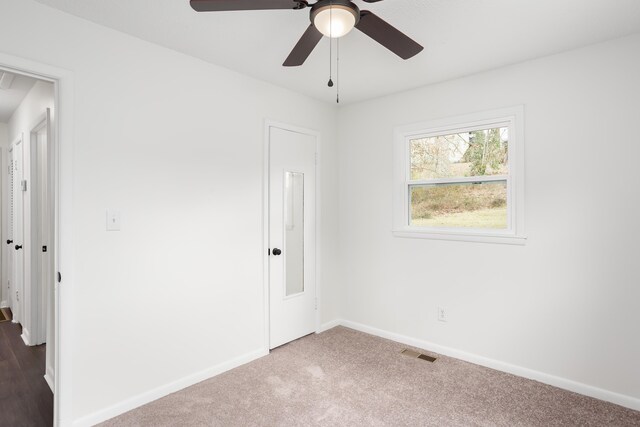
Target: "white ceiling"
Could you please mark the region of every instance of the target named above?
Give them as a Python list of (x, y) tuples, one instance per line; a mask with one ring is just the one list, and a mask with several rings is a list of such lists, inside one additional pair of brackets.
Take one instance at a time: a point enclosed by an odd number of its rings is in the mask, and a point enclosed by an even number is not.
[[(36, 79), (16, 74), (9, 89), (0, 89), (0, 122), (7, 123), (13, 114), (14, 112), (37, 81)], [(0, 69), (0, 76), (4, 72)]]
[[(388, 0), (371, 4), (353, 0), (362, 9), (371, 10), (425, 46), (425, 51), (405, 62), (355, 29), (341, 40), (340, 76), (341, 103), (348, 103), (392, 93), (554, 53), (634, 33), (640, 32), (640, 0)], [(195, 13), (186, 0), (36, 0), (42, 3), (132, 35), (328, 102), (335, 102), (335, 89), (328, 89), (328, 39), (323, 39), (302, 67), (286, 68), (281, 65), (309, 23), (308, 10)]]

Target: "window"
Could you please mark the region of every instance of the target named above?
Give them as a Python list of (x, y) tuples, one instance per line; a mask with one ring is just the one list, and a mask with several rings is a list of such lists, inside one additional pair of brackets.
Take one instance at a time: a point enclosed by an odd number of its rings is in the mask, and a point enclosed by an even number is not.
[(524, 244), (523, 229), (523, 156), (524, 148), (522, 125), (523, 108), (519, 107), (423, 123), (396, 130), (395, 155), (394, 234), (401, 237), (412, 237)]

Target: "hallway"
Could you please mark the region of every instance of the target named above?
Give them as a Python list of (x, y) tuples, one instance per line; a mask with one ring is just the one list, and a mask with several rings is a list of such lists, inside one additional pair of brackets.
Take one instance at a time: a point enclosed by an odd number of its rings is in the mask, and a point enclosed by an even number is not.
[(10, 321), (0, 322), (0, 425), (15, 426), (52, 426), (53, 414), (53, 395), (44, 378), (45, 364), (45, 345), (27, 347), (20, 338), (21, 326)]

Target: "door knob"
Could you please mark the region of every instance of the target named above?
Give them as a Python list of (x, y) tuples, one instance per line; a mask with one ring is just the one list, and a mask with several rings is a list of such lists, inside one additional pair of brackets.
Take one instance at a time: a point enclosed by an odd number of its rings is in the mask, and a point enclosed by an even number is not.
[(20, 245), (15, 245), (15, 250), (23, 249), (21, 248), (24, 246)]
[(13, 242), (13, 240), (7, 240), (6, 243), (8, 244), (12, 244)]
[(276, 248), (275, 247), (272, 251), (273, 255), (278, 256), (283, 252), (280, 249)]

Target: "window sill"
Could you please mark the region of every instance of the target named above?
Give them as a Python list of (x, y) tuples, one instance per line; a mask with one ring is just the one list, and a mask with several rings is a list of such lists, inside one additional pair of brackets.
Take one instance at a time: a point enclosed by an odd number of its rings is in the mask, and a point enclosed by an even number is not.
[(465, 233), (449, 232), (423, 231), (411, 229), (393, 230), (394, 237), (409, 238), (414, 238), (438, 240), (458, 241), (482, 243), (507, 244), (510, 245), (525, 245), (527, 237), (523, 236), (494, 234), (483, 234)]

